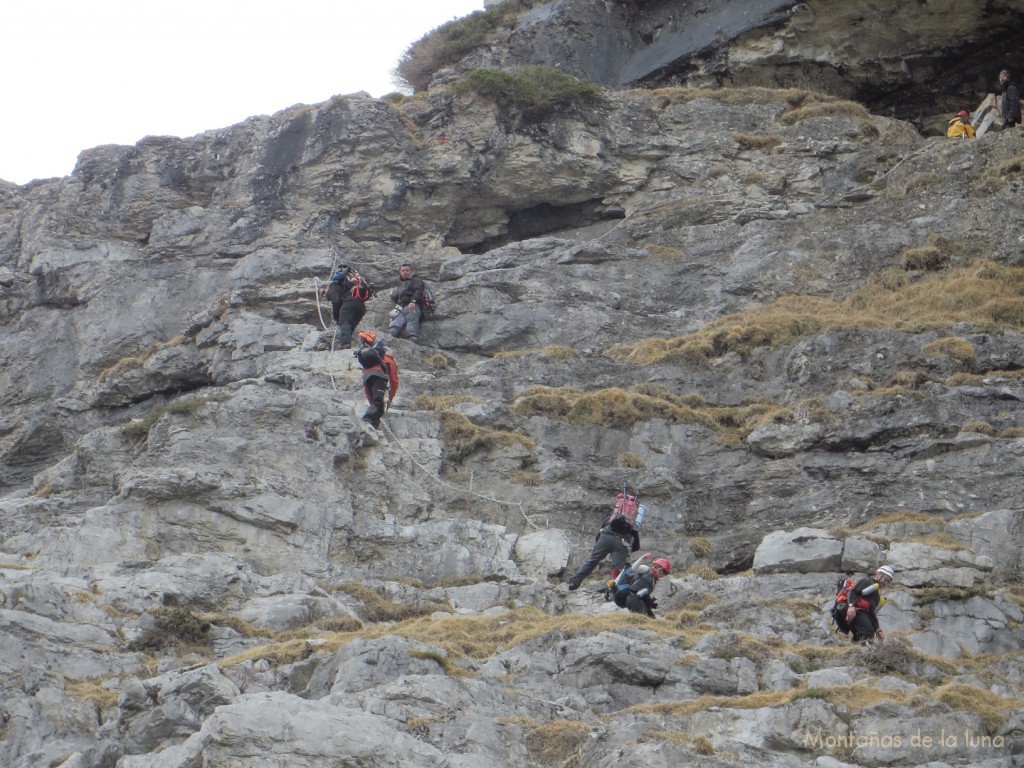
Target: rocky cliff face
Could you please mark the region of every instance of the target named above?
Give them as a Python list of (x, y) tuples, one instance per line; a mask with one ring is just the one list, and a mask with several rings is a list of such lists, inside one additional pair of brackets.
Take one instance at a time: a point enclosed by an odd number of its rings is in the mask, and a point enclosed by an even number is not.
[[(163, 138), (84, 152), (72, 177), (0, 189), (0, 489), (0, 758), (10, 766), (447, 765), (909, 765), (1019, 765), (1023, 751), (1021, 588), (1024, 320), (1018, 205), (1024, 142), (1009, 132), (966, 143), (922, 138), (912, 125), (813, 93), (755, 88), (627, 90), (536, 117), (484, 98), (434, 93), (397, 106), (356, 94), (183, 140)], [(405, 260), (434, 282), (442, 306), (417, 343), (392, 342), (403, 376), (398, 399), (378, 432), (359, 421), (364, 403), (350, 351), (333, 348), (328, 309), (316, 303), (315, 283), (344, 261), (386, 286)], [(649, 508), (642, 543), (673, 561), (673, 576), (658, 584), (659, 621), (624, 614), (587, 589), (569, 594), (559, 581), (585, 557), (616, 486), (638, 484)], [(885, 562), (898, 570), (882, 619), (888, 641), (855, 651), (821, 623), (835, 577)], [(375, 299), (362, 325), (382, 332), (390, 305)]]
[(965, 107), (971, 109), (996, 87), (996, 75), (1002, 67), (1021, 68), (1018, 39), (1024, 18), (1024, 4), (1018, 0), (967, 3), (948, 0), (916, 2), (751, 0), (733, 2), (646, 0), (599, 2), (592, 0), (557, 0), (534, 5), (506, 26), (491, 45), (468, 57), (463, 66), (498, 66), (503, 68), (533, 64), (556, 66), (575, 75), (613, 87), (647, 85), (808, 87), (863, 102), (874, 112), (915, 122), (922, 130)]

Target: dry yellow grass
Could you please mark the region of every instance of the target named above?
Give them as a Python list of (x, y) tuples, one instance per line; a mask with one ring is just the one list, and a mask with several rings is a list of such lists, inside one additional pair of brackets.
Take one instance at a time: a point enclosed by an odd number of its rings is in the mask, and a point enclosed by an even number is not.
[(712, 555), (715, 550), (713, 543), (709, 539), (702, 537), (693, 537), (689, 539), (689, 548), (696, 558), (706, 558)]
[(427, 395), (417, 395), (413, 401), (413, 407), (418, 410), (427, 410), (442, 411), (452, 409), (463, 403), (479, 403), (484, 402), (480, 399), (472, 396), (450, 395), (439, 395), (435, 396)]
[(637, 741), (641, 743), (648, 742), (666, 742), (681, 745), (700, 755), (709, 756), (716, 754), (713, 744), (707, 737), (679, 731), (659, 729), (649, 729), (642, 734)]
[(683, 574), (683, 576), (694, 575), (705, 581), (713, 581), (720, 578), (719, 574), (712, 567), (701, 564), (694, 564), (687, 569)]
[(550, 418), (562, 420), (574, 425), (595, 424), (612, 428), (627, 429), (641, 421), (659, 418), (675, 423), (697, 424), (723, 434), (735, 433), (746, 434), (765, 420), (785, 412), (786, 407), (761, 401), (739, 406), (717, 406), (705, 403), (700, 398), (675, 396), (657, 385), (643, 384), (626, 389), (609, 388), (589, 392), (571, 388), (533, 387), (520, 394), (513, 403), (513, 410), (523, 415), (540, 415)]
[(832, 117), (843, 116), (852, 118), (859, 123), (864, 131), (872, 135), (878, 135), (878, 131), (871, 122), (872, 117), (869, 111), (862, 105), (856, 102), (836, 99), (829, 101), (816, 100), (795, 107), (779, 115), (779, 122), (787, 125), (791, 125), (804, 120), (820, 117)]
[(911, 270), (938, 270), (950, 265), (961, 266), (968, 264), (972, 257), (978, 256), (967, 244), (930, 232), (927, 236), (927, 244), (923, 246), (905, 249), (902, 253), (903, 268)]
[(684, 362), (694, 357), (715, 358), (732, 351), (747, 355), (756, 348), (782, 346), (809, 335), (852, 328), (886, 328), (912, 333), (942, 329), (962, 322), (982, 330), (1024, 329), (1024, 267), (1003, 265), (988, 261), (977, 261), (966, 267), (952, 269), (944, 274), (928, 273), (918, 281), (909, 281), (904, 270), (892, 270), (882, 273), (849, 297), (838, 301), (821, 297), (796, 295), (784, 296), (769, 304), (719, 318), (693, 333), (669, 338), (649, 338), (636, 343), (615, 345), (604, 353), (612, 359), (647, 364)]
[(563, 719), (549, 722), (528, 730), (525, 739), (527, 750), (535, 760), (546, 763), (562, 764), (577, 752), (591, 731), (590, 725), (580, 721)]
[(696, 88), (666, 87), (662, 88), (633, 90), (630, 94), (652, 102), (655, 108), (663, 108), (675, 103), (686, 103), (699, 98), (707, 98), (727, 104), (741, 105), (783, 103), (792, 109), (817, 102), (826, 103), (840, 101), (835, 97), (822, 93), (795, 88), (770, 88), (758, 86), (746, 87)]
[(945, 180), (945, 176), (933, 171), (929, 171), (911, 176), (898, 193), (900, 195), (906, 195), (918, 189), (925, 188), (935, 188)]
[(665, 261), (669, 262), (682, 260), (686, 257), (686, 253), (680, 248), (673, 246), (655, 243), (648, 243), (643, 246), (651, 258), (660, 261)]
[(209, 612), (205, 613), (198, 613), (197, 618), (201, 620), (217, 626), (229, 627), (245, 637), (264, 637), (268, 638), (272, 637), (272, 633), (265, 628), (257, 627), (246, 621), (231, 614), (216, 612)]
[(641, 627), (667, 637), (700, 637), (690, 630), (677, 628), (669, 621), (655, 621), (643, 616), (623, 611), (595, 616), (573, 615), (551, 616), (531, 606), (513, 610), (496, 616), (476, 617), (446, 617), (435, 619), (425, 616), (403, 620), (396, 623), (372, 624), (358, 631), (319, 634), (324, 642), (314, 649), (303, 639), (284, 640), (248, 650), (218, 663), (225, 667), (248, 660), (264, 658), (276, 664), (288, 663), (306, 658), (314, 650), (331, 653), (358, 638), (373, 639), (389, 635), (407, 638), (443, 649), (451, 659), (465, 658), (486, 659), (504, 650), (550, 634), (568, 637), (593, 634), (628, 627)]
[(993, 734), (1000, 729), (1006, 721), (1009, 712), (1020, 709), (1020, 699), (1011, 699), (974, 686), (963, 684), (950, 684), (939, 687), (934, 693), (933, 697), (957, 710), (973, 711), (978, 714), (988, 734)]
[(532, 470), (515, 470), (510, 479), (515, 484), (530, 487), (538, 487), (541, 483), (541, 476), (540, 472)]
[(737, 143), (741, 151), (760, 151), (766, 154), (770, 154), (773, 149), (783, 142), (780, 136), (771, 135), (740, 133), (734, 133), (730, 135)]
[(80, 681), (65, 681), (65, 692), (71, 699), (81, 702), (92, 702), (98, 710), (107, 709), (116, 706), (119, 698), (119, 691), (116, 687), (112, 689), (104, 687), (100, 678)]
[(521, 445), (532, 451), (537, 446), (530, 438), (520, 434), (476, 425), (465, 416), (453, 409), (459, 405), (467, 402), (480, 403), (478, 398), (454, 395), (431, 396), (427, 395), (418, 395), (413, 402), (414, 408), (421, 410), (433, 410), (439, 413), (447, 458), (454, 461), (459, 461), (477, 452), (501, 446)]
[(975, 420), (963, 424), (960, 428), (960, 432), (965, 433), (973, 432), (989, 436), (995, 436), (995, 429), (988, 422), (981, 420)]
[(99, 376), (99, 382), (105, 382), (108, 380), (122, 376), (132, 370), (140, 369), (148, 358), (148, 355), (136, 355), (134, 356), (128, 356), (119, 360), (112, 365), (104, 369)]
[(988, 169), (976, 185), (982, 190), (992, 190), (1000, 187), (1004, 184), (1017, 178), (1024, 174), (1024, 154), (1002, 162)]
[(902, 541), (907, 542), (919, 543), (934, 547), (956, 551), (965, 551), (969, 549), (946, 531), (941, 531), (925, 536), (916, 536), (903, 538)]
[(853, 530), (853, 533), (864, 534), (878, 527), (902, 523), (921, 523), (938, 528), (945, 527), (945, 520), (940, 517), (930, 515), (922, 512), (903, 510), (898, 510), (879, 515), (868, 520)]
[(441, 610), (450, 610), (451, 606), (446, 603), (417, 606), (407, 605), (387, 600), (372, 589), (359, 582), (347, 582), (337, 585), (337, 588), (359, 601), (363, 605), (358, 612), (364, 621), (375, 622), (383, 622), (400, 621), (429, 614)]
[(648, 713), (672, 717), (686, 717), (712, 708), (727, 709), (753, 709), (784, 706), (803, 698), (819, 698), (844, 707), (856, 712), (881, 702), (910, 703), (911, 694), (899, 691), (887, 691), (866, 685), (848, 685), (825, 689), (802, 689), (786, 691), (762, 691), (740, 696), (705, 696), (683, 701), (665, 701), (649, 704), (641, 704), (628, 708), (626, 712)]
[(142, 367), (149, 358), (156, 352), (162, 349), (181, 345), (189, 341), (187, 336), (179, 334), (170, 339), (152, 344), (145, 353), (124, 357), (102, 371), (99, 376), (99, 381), (103, 382), (123, 375), (128, 372)]
[(938, 270), (945, 266), (947, 262), (942, 252), (934, 246), (922, 246), (905, 249), (901, 254), (903, 267), (908, 270)]
[(579, 353), (574, 349), (566, 345), (552, 344), (539, 349), (522, 349), (496, 352), (493, 357), (497, 359), (508, 358), (513, 358), (525, 356), (538, 356), (550, 360), (558, 360), (575, 359), (579, 357)]
[(976, 360), (976, 354), (973, 346), (968, 340), (961, 337), (943, 337), (926, 344), (923, 350), (926, 356), (930, 357), (945, 356), (958, 361), (969, 369), (974, 367)]
[(451, 363), (445, 355), (438, 353), (436, 353), (427, 358), (427, 363), (433, 368), (437, 370), (447, 370), (451, 367)]
[(440, 414), (442, 429), (442, 435), (447, 458), (454, 461), (459, 461), (475, 453), (502, 446), (520, 445), (532, 451), (537, 446), (532, 439), (517, 433), (476, 425), (461, 413), (443, 410)]
[(636, 454), (631, 452), (624, 452), (618, 456), (618, 465), (628, 469), (646, 469), (646, 463), (643, 458)]
[(950, 386), (974, 386), (984, 383), (984, 379), (1007, 379), (1012, 381), (1016, 379), (1024, 378), (1024, 369), (1019, 369), (1010, 371), (1004, 370), (998, 370), (988, 371), (983, 374), (964, 372), (956, 372), (952, 374), (946, 379), (945, 383)]

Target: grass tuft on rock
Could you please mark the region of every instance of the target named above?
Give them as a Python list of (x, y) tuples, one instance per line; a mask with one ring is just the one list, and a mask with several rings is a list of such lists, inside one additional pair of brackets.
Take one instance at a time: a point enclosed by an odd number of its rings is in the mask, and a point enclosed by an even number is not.
[(577, 753), (591, 732), (591, 727), (583, 721), (558, 719), (527, 730), (525, 741), (528, 752), (533, 759), (543, 764), (562, 765)]
[(567, 422), (577, 426), (591, 424), (618, 429), (629, 429), (638, 422), (661, 418), (673, 423), (696, 424), (725, 435), (733, 433), (746, 434), (762, 421), (786, 410), (781, 406), (773, 403), (755, 402), (739, 406), (718, 406), (707, 403), (697, 395), (677, 396), (656, 385), (642, 384), (626, 389), (614, 388), (586, 391), (566, 387), (558, 388), (538, 386), (526, 390), (515, 399), (512, 407), (515, 412), (527, 416), (538, 415)]
[(964, 323), (980, 331), (1024, 330), (1024, 267), (980, 260), (942, 274), (928, 273), (920, 280), (908, 280), (903, 270), (882, 272), (855, 293), (841, 300), (802, 295), (784, 296), (768, 304), (722, 317), (689, 334), (667, 338), (648, 338), (636, 343), (615, 345), (604, 352), (610, 359), (646, 364), (685, 362), (695, 356), (711, 359), (733, 352), (746, 356), (758, 348), (783, 346), (808, 336), (848, 329), (889, 329), (911, 333), (922, 333)]
[(554, 107), (597, 102), (603, 98), (601, 89), (593, 83), (575, 78), (555, 68), (531, 66), (518, 73), (495, 69), (482, 69), (472, 70), (446, 89), (449, 96), (457, 96), (471, 93), (494, 98), (503, 106), (524, 111), (547, 111)]
[(401, 57), (394, 73), (396, 80), (417, 92), (427, 90), (434, 74), (442, 68), (456, 63), (470, 53), (485, 45), (488, 39), (504, 24), (541, 0), (507, 0), (501, 3), (440, 25), (412, 44)]
[(159, 609), (154, 615), (155, 621), (153, 626), (144, 631), (142, 635), (127, 646), (130, 651), (200, 650), (208, 650), (211, 643), (210, 635), (212, 626), (210, 622), (199, 617), (186, 608)]

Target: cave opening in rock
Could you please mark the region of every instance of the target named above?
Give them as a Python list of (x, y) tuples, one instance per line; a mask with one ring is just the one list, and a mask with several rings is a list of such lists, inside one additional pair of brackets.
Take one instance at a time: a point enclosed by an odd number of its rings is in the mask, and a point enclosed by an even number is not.
[(621, 207), (603, 203), (599, 198), (577, 203), (559, 206), (546, 203), (542, 203), (511, 213), (508, 218), (504, 233), (475, 243), (461, 245), (461, 251), (469, 253), (482, 253), (508, 243), (540, 236), (571, 232), (603, 222), (611, 222), (625, 218), (625, 214)]

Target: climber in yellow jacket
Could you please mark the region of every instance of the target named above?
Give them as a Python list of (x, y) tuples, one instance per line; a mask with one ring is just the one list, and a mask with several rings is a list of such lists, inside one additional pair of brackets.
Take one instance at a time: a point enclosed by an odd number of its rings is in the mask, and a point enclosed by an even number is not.
[(970, 121), (970, 113), (966, 110), (961, 110), (956, 116), (949, 121), (946, 136), (952, 138), (975, 138), (975, 130)]

